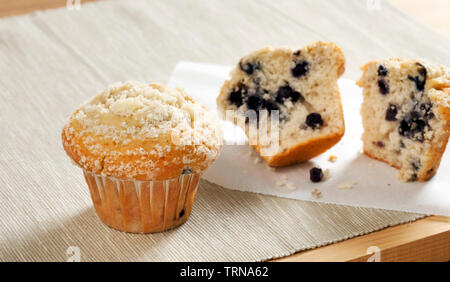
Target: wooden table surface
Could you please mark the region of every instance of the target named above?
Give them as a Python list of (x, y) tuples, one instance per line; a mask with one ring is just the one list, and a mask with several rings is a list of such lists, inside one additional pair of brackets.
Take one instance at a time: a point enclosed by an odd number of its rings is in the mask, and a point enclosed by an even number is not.
[[(431, 216), (417, 221), (388, 228), (341, 242), (307, 251), (300, 252), (296, 254), (276, 260), (288, 262), (309, 261), (366, 261), (370, 260), (391, 261), (450, 261), (450, 217), (438, 216)], [(450, 7), (450, 1), (444, 0), (423, 1), (419, 0), (391, 0), (397, 7), (416, 19), (446, 36), (450, 36), (450, 18), (448, 14)], [(4, 17), (29, 13), (34, 11), (60, 7), (66, 5), (67, 0), (17, 0), (13, 1), (7, 0), (0, 0), (0, 17)], [(82, 0), (81, 3), (89, 2), (94, 0)]]

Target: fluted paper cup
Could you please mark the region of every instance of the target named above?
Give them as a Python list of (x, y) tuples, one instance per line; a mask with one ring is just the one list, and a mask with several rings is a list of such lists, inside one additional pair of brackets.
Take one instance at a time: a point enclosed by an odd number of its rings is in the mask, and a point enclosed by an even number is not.
[(97, 214), (104, 223), (113, 228), (122, 231), (136, 233), (151, 233), (164, 231), (178, 226), (186, 222), (191, 213), (201, 175), (198, 173), (183, 174), (176, 178), (165, 180), (144, 181), (134, 180), (127, 180), (95, 174), (83, 169), (86, 181), (89, 187), (94, 206)]

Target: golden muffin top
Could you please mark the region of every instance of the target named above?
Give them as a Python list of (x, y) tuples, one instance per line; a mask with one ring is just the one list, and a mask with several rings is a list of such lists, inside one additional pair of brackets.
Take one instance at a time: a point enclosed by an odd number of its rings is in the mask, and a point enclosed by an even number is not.
[(203, 106), (189, 97), (180, 89), (170, 89), (160, 84), (147, 84), (131, 81), (123, 83), (116, 83), (96, 95), (89, 101), (79, 107), (70, 117), (62, 132), (63, 146), (67, 153), (80, 167), (94, 173), (125, 179), (148, 180), (160, 180), (174, 178), (183, 173), (189, 172), (198, 173), (206, 169), (217, 157), (222, 145), (222, 133), (216, 117)]

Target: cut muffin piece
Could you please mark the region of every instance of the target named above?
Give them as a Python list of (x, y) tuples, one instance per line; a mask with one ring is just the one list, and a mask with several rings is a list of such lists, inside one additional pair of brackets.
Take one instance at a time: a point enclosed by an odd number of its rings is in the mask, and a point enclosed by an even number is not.
[(383, 161), (400, 170), (398, 176), (402, 181), (424, 181), (430, 179), (437, 171), (450, 134), (450, 70), (444, 66), (434, 65), (423, 61), (404, 59), (387, 59), (369, 62), (362, 67), (363, 75), (357, 83), (363, 90), (364, 100), (361, 110), (363, 120), (364, 132), (362, 138), (364, 146), (364, 151), (368, 156)]
[[(242, 58), (230, 74), (231, 78), (225, 82), (217, 99), (218, 110), (222, 117), (232, 121), (244, 129), (248, 137), (252, 139), (250, 127), (253, 123), (252, 118), (259, 118), (259, 122), (254, 124), (261, 129), (261, 121), (266, 117), (270, 117), (268, 123), (269, 132), (264, 138), (260, 135), (251, 144), (270, 166), (278, 167), (308, 160), (322, 153), (338, 142), (344, 134), (344, 119), (337, 80), (345, 72), (345, 58), (343, 52), (333, 43), (316, 42), (299, 50), (293, 50), (286, 48), (265, 48), (257, 50)], [(245, 122), (238, 122), (244, 117)], [(273, 135), (275, 126), (277, 131)]]

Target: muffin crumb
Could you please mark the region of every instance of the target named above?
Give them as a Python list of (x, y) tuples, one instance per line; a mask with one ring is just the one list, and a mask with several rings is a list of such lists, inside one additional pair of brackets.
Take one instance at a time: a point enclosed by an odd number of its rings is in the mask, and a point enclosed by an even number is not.
[(329, 169), (325, 169), (323, 172), (323, 177), (322, 181), (323, 181), (327, 180), (330, 176), (330, 171)]
[(314, 198), (318, 199), (322, 197), (322, 192), (316, 188), (311, 192), (311, 193)]
[(338, 189), (345, 190), (353, 189), (354, 187), (357, 183), (356, 182), (352, 182), (350, 183), (343, 183), (338, 186)]
[(286, 185), (286, 188), (289, 190), (296, 190), (296, 186), (292, 183), (288, 182)]
[(330, 155), (328, 161), (334, 163), (337, 161), (337, 156), (333, 155)]

